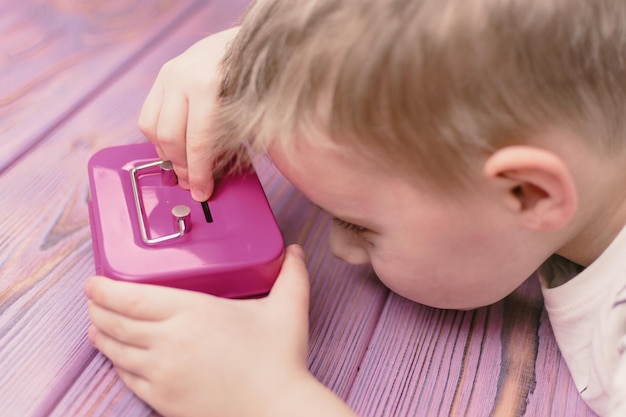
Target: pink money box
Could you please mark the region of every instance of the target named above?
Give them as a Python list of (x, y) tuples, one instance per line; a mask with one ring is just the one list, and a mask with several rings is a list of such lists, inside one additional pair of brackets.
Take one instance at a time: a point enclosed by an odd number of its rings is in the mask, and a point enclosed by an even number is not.
[(170, 162), (159, 160), (153, 146), (149, 142), (102, 149), (91, 157), (88, 164), (90, 191), (89, 212), (94, 256), (97, 273), (117, 280), (160, 285), (203, 292), (230, 298), (242, 298), (258, 296), (269, 292), (281, 267), (284, 250), (284, 242), (259, 180), (254, 171), (228, 176), (216, 181), (215, 190), (209, 201), (204, 203), (194, 201), (189, 192), (179, 187)]

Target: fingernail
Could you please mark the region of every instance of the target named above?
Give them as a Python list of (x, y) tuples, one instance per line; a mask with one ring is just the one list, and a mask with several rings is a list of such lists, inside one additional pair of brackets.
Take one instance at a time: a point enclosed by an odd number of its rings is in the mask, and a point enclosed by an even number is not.
[(92, 325), (88, 328), (87, 334), (88, 340), (93, 344), (95, 340), (95, 337), (97, 332), (96, 328)]
[(91, 299), (92, 297), (92, 279), (88, 279), (85, 284), (84, 289), (86, 295), (88, 299)]
[(195, 201), (202, 202), (206, 201), (208, 199), (205, 192), (202, 190), (194, 187), (193, 189), (192, 187), (191, 193), (192, 197)]
[(306, 260), (306, 257), (304, 252), (301, 246), (296, 244), (293, 244), (288, 247), (289, 253), (293, 256), (298, 258), (304, 261)]

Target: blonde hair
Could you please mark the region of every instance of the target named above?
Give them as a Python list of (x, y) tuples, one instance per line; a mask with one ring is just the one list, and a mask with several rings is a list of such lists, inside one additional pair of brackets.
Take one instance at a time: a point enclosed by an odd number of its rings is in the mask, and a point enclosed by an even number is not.
[(625, 147), (626, 95), (626, 1), (618, 0), (262, 0), (252, 4), (243, 19), (241, 29), (224, 59), (220, 110), (216, 117), (222, 148), (234, 149), (241, 139), (253, 139), (262, 144), (301, 137), (314, 142), (321, 134), (378, 158), (413, 175), (417, 175), (441, 187), (462, 184), (473, 159), (508, 144), (523, 142), (529, 135), (556, 124), (575, 130), (600, 152), (612, 152)]

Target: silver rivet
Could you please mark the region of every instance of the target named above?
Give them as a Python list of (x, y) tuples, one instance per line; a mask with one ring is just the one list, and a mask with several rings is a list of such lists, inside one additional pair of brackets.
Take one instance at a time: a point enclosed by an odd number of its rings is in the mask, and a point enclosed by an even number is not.
[(177, 177), (173, 168), (173, 164), (169, 161), (162, 161), (160, 165), (161, 179), (163, 185), (172, 186), (178, 183)]
[(174, 217), (175, 222), (177, 226), (182, 226), (181, 230), (185, 233), (191, 231), (191, 210), (188, 206), (184, 205), (178, 205), (173, 208), (171, 212)]

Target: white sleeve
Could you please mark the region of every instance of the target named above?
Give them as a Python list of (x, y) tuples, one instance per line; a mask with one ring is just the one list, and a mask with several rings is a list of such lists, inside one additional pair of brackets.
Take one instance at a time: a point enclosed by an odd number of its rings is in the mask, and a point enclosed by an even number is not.
[(626, 416), (626, 334), (621, 336), (619, 343), (619, 356), (612, 379), (607, 417), (622, 417)]

